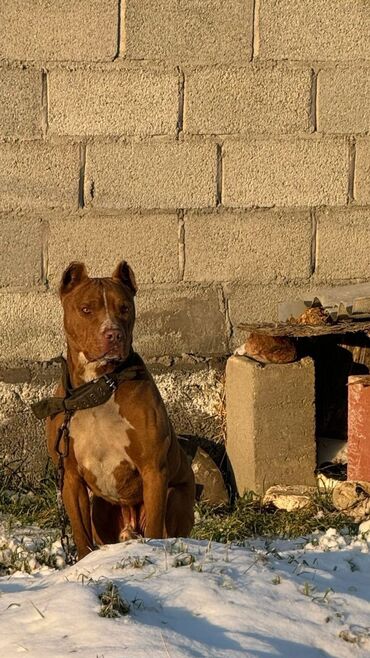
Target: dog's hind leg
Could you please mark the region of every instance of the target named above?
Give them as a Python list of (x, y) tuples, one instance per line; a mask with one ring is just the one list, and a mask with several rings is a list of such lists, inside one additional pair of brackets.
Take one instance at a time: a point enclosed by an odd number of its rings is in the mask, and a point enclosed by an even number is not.
[(100, 497), (93, 495), (91, 503), (91, 518), (94, 539), (98, 545), (118, 543), (122, 524), (121, 519), (121, 506), (112, 504)]
[(188, 537), (194, 525), (194, 500), (193, 487), (190, 483), (184, 483), (175, 487), (171, 487), (168, 492), (166, 519), (166, 537)]
[(182, 461), (177, 481), (171, 483), (168, 491), (165, 528), (166, 527), (166, 537), (188, 537), (194, 524), (195, 483), (193, 472), (188, 466), (187, 458), (183, 452), (180, 457)]
[(140, 535), (140, 505), (133, 506), (112, 504), (105, 500), (97, 496), (93, 496), (92, 501), (92, 509), (91, 514), (94, 540), (99, 544), (111, 544), (125, 541), (136, 538)]

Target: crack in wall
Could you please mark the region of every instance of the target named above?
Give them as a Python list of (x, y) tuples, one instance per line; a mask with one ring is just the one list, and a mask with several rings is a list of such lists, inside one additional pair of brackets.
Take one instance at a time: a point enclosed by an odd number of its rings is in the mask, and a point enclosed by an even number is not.
[(350, 204), (354, 202), (354, 181), (355, 177), (356, 157), (356, 141), (353, 135), (349, 140), (349, 166), (348, 187), (347, 200), (347, 204)]
[(48, 86), (48, 73), (46, 69), (42, 69), (41, 74), (41, 120), (43, 137), (46, 138), (48, 130), (49, 112)]
[(179, 269), (179, 281), (184, 281), (185, 263), (185, 230), (184, 211), (181, 209), (177, 211), (178, 221), (178, 247)]
[(317, 87), (319, 70), (311, 69), (311, 81), (310, 102), (310, 123), (312, 132), (317, 132)]
[(226, 337), (228, 349), (230, 352), (230, 344), (234, 334), (234, 331), (230, 316), (229, 301), (225, 293), (225, 290), (221, 284), (218, 289), (219, 292), (220, 308), (221, 311), (224, 316), (225, 322)]
[(86, 156), (86, 144), (82, 143), (80, 145), (80, 150), (79, 154), (80, 158), (79, 179), (79, 197), (78, 202), (79, 208), (84, 208), (85, 206), (84, 188), (85, 184), (85, 178)]
[(48, 291), (49, 287), (49, 279), (48, 281), (49, 273), (49, 256), (48, 247), (50, 230), (49, 223), (50, 222), (44, 221), (42, 223), (42, 232), (41, 255), (41, 281), (45, 286)]
[(252, 61), (259, 56), (260, 40), (259, 26), (260, 10), (260, 0), (254, 0), (252, 12), (252, 33), (251, 56), (251, 61)]
[(179, 76), (178, 89), (178, 111), (176, 129), (176, 138), (178, 141), (180, 134), (183, 130), (184, 106), (185, 84), (185, 76), (183, 70), (179, 67), (177, 67), (177, 71)]
[(122, 14), (125, 10), (125, 0), (118, 0), (117, 7), (118, 14), (117, 21), (117, 47), (116, 52), (113, 58), (113, 61), (120, 57), (121, 50), (121, 46), (122, 32), (125, 28), (125, 22), (124, 17), (122, 18)]
[(311, 255), (310, 274), (311, 277), (316, 271), (317, 263), (317, 255), (318, 241), (317, 237), (318, 227), (318, 223), (316, 213), (316, 209), (311, 207), (310, 211), (311, 221)]
[(216, 156), (216, 205), (217, 207), (222, 205), (222, 188), (223, 166), (223, 160), (222, 145), (217, 143)]

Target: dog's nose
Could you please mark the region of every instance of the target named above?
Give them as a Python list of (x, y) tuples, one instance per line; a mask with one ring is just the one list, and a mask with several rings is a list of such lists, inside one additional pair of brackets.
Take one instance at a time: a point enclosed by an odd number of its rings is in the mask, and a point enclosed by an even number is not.
[(104, 337), (108, 342), (112, 343), (119, 342), (122, 338), (122, 334), (120, 330), (118, 329), (106, 329), (104, 332)]

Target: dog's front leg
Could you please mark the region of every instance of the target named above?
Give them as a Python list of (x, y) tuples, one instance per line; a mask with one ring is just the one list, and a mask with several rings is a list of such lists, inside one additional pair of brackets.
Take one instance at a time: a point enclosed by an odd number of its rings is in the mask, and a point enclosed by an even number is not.
[(146, 467), (142, 473), (143, 485), (143, 492), (145, 515), (145, 537), (152, 538), (163, 538), (165, 534), (165, 521), (168, 485), (168, 476), (166, 467), (160, 468), (156, 465), (151, 467)]
[(93, 550), (93, 543), (89, 496), (86, 486), (77, 473), (65, 471), (62, 496), (64, 505), (71, 523), (73, 537), (78, 553), (78, 559), (81, 559)]

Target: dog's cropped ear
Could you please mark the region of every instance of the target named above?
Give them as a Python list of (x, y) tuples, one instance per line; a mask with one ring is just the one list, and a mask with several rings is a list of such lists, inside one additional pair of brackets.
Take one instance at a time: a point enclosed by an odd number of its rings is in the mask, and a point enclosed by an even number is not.
[(111, 278), (118, 280), (125, 285), (129, 287), (134, 295), (136, 294), (137, 290), (137, 286), (135, 278), (133, 271), (126, 261), (123, 260), (118, 264), (113, 273)]
[(84, 264), (79, 262), (72, 262), (63, 273), (61, 281), (59, 290), (61, 298), (72, 290), (76, 285), (80, 284), (83, 280), (88, 278), (88, 274), (86, 268)]

